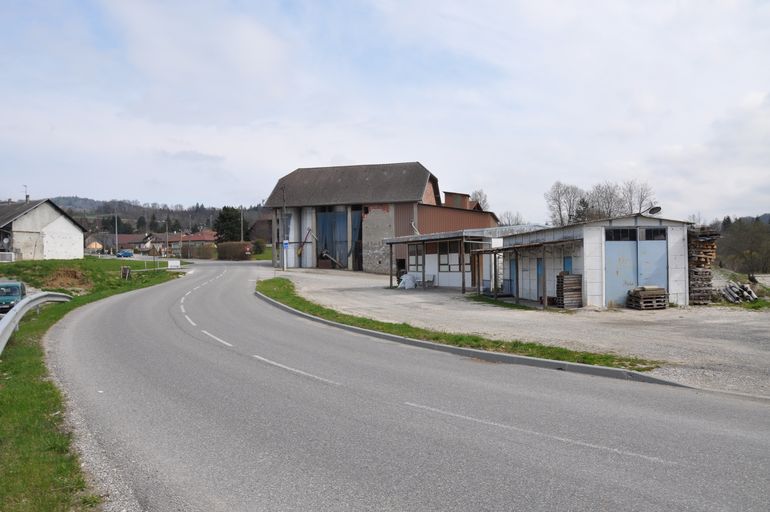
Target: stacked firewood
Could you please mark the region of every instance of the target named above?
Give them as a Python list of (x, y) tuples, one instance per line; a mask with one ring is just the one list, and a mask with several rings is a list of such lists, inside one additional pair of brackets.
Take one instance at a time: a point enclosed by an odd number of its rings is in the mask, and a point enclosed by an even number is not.
[(751, 302), (758, 300), (758, 297), (752, 289), (748, 285), (738, 284), (733, 281), (728, 281), (727, 285), (721, 290), (721, 293), (724, 298), (730, 302), (734, 303)]
[(717, 240), (721, 235), (718, 231), (705, 227), (693, 228), (688, 230), (689, 282), (690, 305), (701, 305), (710, 303), (712, 292), (712, 264), (716, 257), (717, 245)]
[(556, 305), (560, 308), (578, 308), (582, 307), (582, 275), (578, 274), (570, 274), (566, 272), (560, 272), (557, 276), (557, 290)]

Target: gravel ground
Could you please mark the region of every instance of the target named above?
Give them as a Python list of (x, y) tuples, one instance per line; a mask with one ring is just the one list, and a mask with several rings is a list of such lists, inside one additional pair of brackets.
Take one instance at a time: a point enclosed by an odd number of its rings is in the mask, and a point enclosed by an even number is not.
[(656, 376), (699, 388), (770, 397), (770, 311), (750, 311), (733, 307), (690, 307), (652, 311), (583, 309), (573, 312), (511, 310), (469, 301), (456, 290), (437, 288), (425, 290), (388, 289), (389, 276), (313, 269), (293, 269), (284, 273), (265, 266), (261, 272), (263, 278), (284, 275), (294, 281), (299, 293), (308, 299), (344, 312), (390, 322), (406, 322), (412, 325), (451, 332), (478, 333), (492, 338), (540, 342), (580, 350), (609, 352), (665, 361), (665, 365), (651, 373)]

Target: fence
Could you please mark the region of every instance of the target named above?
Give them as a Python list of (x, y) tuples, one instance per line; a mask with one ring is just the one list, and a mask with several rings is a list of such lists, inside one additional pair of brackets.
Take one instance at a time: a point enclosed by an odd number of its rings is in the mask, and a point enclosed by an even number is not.
[(27, 297), (14, 306), (0, 321), (0, 353), (1, 355), (8, 341), (12, 334), (17, 328), (20, 321), (27, 312), (38, 307), (47, 302), (66, 302), (71, 300), (71, 296), (65, 294), (52, 292), (42, 292)]

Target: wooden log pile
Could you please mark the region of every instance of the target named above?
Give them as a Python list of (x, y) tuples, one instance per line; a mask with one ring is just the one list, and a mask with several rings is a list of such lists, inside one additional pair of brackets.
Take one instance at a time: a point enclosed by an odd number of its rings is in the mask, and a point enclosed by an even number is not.
[(716, 257), (717, 241), (721, 236), (719, 232), (706, 227), (690, 228), (688, 232), (689, 299), (690, 305), (704, 305), (710, 303), (712, 292), (712, 264)]
[(625, 305), (629, 308), (640, 310), (667, 309), (668, 301), (668, 294), (664, 288), (651, 286), (642, 286), (629, 291)]
[(557, 276), (557, 289), (556, 306), (560, 308), (578, 308), (582, 307), (582, 275), (578, 274), (571, 274), (564, 272), (560, 272)]
[(758, 300), (758, 296), (754, 292), (748, 285), (738, 284), (733, 281), (728, 281), (727, 285), (721, 290), (721, 293), (724, 298), (730, 302), (734, 303), (751, 302)]

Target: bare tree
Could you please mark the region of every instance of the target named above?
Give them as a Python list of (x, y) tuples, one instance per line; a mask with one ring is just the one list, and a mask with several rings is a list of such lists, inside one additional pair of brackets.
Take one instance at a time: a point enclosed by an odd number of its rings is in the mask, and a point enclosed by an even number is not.
[(620, 186), (613, 182), (605, 181), (606, 182), (594, 185), (588, 195), (589, 202), (592, 208), (603, 218), (610, 218), (618, 215), (624, 213), (624, 205), (620, 190)]
[(482, 209), (482, 210), (487, 211), (489, 208), (489, 204), (487, 196), (483, 189), (477, 189), (472, 192), (470, 197), (472, 201), (476, 201)]
[(620, 186), (620, 193), (623, 203), (624, 209), (621, 213), (631, 214), (638, 213), (653, 206), (654, 204), (654, 196), (652, 188), (647, 182), (638, 182), (635, 180), (629, 180), (624, 182)]
[(575, 216), (580, 199), (585, 195), (584, 191), (574, 185), (565, 184), (557, 180), (552, 186), (550, 190), (544, 194), (553, 225), (562, 226), (569, 224)]
[(510, 211), (506, 211), (501, 214), (499, 218), (501, 226), (511, 226), (525, 224), (526, 222), (520, 212), (516, 212), (514, 213)]

